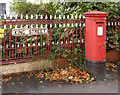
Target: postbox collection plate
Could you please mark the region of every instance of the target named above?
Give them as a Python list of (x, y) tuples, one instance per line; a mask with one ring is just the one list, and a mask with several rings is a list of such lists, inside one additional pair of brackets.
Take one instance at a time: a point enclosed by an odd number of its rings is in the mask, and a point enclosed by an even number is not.
[(97, 27), (97, 36), (103, 36), (103, 27), (101, 26), (99, 27)]

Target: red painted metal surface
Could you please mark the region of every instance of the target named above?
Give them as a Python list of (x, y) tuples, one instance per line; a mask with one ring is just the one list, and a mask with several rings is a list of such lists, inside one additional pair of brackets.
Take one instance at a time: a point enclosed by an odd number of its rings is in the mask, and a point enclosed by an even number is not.
[(85, 12), (83, 15), (87, 17), (103, 17), (101, 18), (108, 16), (108, 13), (99, 11), (91, 11), (89, 12)]
[[(82, 15), (86, 16), (85, 25), (86, 23), (85, 38), (85, 56), (87, 60), (96, 61), (102, 61), (106, 60), (106, 21), (105, 17), (109, 16), (108, 15), (107, 13), (103, 12), (95, 11), (91, 11), (93, 12), (87, 12)], [(101, 32), (100, 36), (99, 33), (99, 32)], [(100, 29), (102, 30), (97, 30)]]
[(70, 23), (68, 24), (77, 23), (82, 23), (85, 21), (81, 20), (32, 20), (34, 21), (28, 20), (22, 20), (14, 21), (16, 20), (10, 21), (5, 20), (1, 22), (3, 23), (1, 24), (6, 25), (24, 25), (28, 24), (26, 25), (37, 24), (67, 24)]

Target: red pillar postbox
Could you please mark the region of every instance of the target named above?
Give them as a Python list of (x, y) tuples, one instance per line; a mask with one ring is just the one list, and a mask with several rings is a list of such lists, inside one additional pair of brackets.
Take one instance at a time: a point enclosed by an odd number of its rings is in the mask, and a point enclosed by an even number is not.
[[(92, 65), (92, 68), (91, 66), (88, 68), (91, 68), (93, 72), (97, 72), (94, 69), (98, 69), (97, 63), (102, 63), (98, 65), (100, 66), (103, 62), (104, 64), (106, 60), (106, 18), (108, 15), (107, 13), (98, 11), (92, 11), (90, 12), (86, 12), (83, 14), (85, 17), (86, 18), (85, 21), (86, 28), (84, 29), (86, 29), (85, 32), (85, 54), (86, 62), (90, 65)], [(92, 64), (89, 63), (94, 63), (94, 65)], [(95, 65), (95, 68), (94, 67)]]

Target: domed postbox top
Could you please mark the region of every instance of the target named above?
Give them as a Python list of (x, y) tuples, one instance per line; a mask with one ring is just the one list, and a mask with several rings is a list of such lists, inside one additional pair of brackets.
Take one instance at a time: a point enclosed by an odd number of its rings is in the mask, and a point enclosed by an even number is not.
[(100, 11), (89, 11), (91, 12), (86, 12), (82, 14), (86, 17), (107, 17), (108, 15), (108, 13)]

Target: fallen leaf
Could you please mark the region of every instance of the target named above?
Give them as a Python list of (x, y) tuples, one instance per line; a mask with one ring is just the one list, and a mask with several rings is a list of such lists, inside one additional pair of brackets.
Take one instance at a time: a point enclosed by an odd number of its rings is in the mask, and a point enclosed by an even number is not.
[(89, 87), (92, 88), (92, 86)]
[(11, 78), (10, 76), (9, 78), (1, 79), (2, 82), (6, 82), (12, 79)]
[(14, 83), (13, 81), (12, 85), (16, 84)]
[(73, 76), (70, 76), (69, 79), (73, 79)]
[(61, 88), (61, 85), (58, 86)]
[(43, 82), (44, 81), (40, 81), (41, 85)]
[(106, 62), (107, 66), (113, 67), (116, 68), (118, 66), (112, 63)]
[(81, 86), (84, 87), (86, 86)]
[(15, 94), (17, 95), (19, 92), (17, 90)]
[(30, 78), (30, 76), (27, 77)]
[(97, 84), (97, 82), (95, 81), (92, 83)]
[(116, 82), (113, 82), (113, 84), (116, 84)]
[(104, 80), (105, 81), (107, 81), (106, 77)]
[(92, 76), (91, 81), (94, 81), (94, 77), (93, 78)]
[(110, 83), (107, 84), (110, 85)]
[(112, 72), (117, 72), (117, 70), (112, 69)]
[(106, 67), (106, 70), (109, 70), (109, 67)]
[(82, 80), (80, 79), (79, 78), (79, 82), (82, 83)]
[(107, 77), (110, 75), (106, 74), (106, 78)]
[[(89, 81), (86, 82), (89, 83)], [(92, 83), (92, 82), (91, 81), (91, 83)]]

